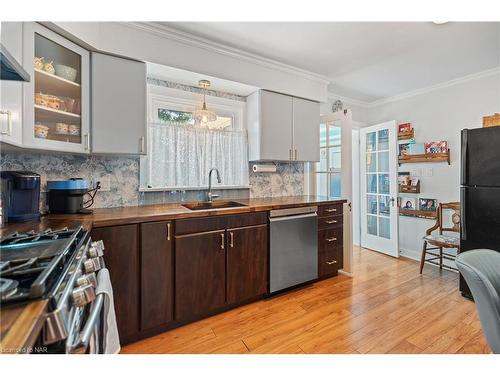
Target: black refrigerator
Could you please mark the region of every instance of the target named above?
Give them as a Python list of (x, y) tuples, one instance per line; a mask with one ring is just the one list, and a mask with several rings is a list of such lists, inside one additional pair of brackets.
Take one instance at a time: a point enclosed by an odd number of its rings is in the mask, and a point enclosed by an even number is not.
[[(490, 127), (492, 128), (464, 129), (461, 134), (461, 215), (460, 252), (476, 249), (492, 249), (500, 252), (500, 127)], [(472, 299), (470, 291), (464, 279), (460, 275), (460, 290), (463, 296)]]

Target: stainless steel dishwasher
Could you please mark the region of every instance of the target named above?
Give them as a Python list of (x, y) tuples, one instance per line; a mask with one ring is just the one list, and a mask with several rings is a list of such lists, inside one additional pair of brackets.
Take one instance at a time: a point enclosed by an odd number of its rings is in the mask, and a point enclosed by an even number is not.
[(306, 207), (274, 210), (270, 211), (270, 291), (271, 293), (291, 287), (317, 278), (318, 274), (317, 233), (317, 206)]

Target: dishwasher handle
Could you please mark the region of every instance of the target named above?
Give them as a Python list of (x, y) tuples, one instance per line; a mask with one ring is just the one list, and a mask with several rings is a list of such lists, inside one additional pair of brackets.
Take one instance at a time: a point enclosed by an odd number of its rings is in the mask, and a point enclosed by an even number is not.
[(297, 219), (313, 217), (317, 217), (317, 213), (312, 213), (310, 214), (294, 215), (288, 216), (284, 216), (280, 217), (270, 218), (270, 222), (275, 222), (292, 220)]

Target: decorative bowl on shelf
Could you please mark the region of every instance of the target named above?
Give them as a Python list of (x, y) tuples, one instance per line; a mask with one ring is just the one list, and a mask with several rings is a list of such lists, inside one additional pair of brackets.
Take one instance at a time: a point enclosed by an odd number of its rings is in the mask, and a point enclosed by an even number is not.
[(49, 62), (45, 62), (44, 64), (44, 68), (43, 68), (45, 72), (53, 75), (54, 73), (55, 75), (55, 70), (53, 65), (53, 61)]
[(80, 126), (72, 124), (73, 125), (69, 125), (69, 134), (75, 136), (81, 135), (80, 134)]
[(39, 123), (36, 123), (34, 127), (34, 133), (36, 138), (40, 138), (44, 139), (47, 138), (49, 129), (49, 127)]
[(69, 130), (69, 125), (64, 123), (56, 123), (56, 133), (66, 135), (64, 134), (68, 134)]
[(56, 75), (67, 80), (74, 82), (76, 78), (77, 74), (77, 70), (69, 66), (59, 64), (55, 64), (55, 71)]

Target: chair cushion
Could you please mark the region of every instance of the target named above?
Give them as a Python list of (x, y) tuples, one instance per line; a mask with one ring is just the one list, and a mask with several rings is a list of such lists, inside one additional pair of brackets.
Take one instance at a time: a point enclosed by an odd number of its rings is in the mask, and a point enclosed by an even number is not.
[(458, 246), (460, 245), (460, 238), (452, 236), (448, 236), (440, 234), (433, 234), (423, 237), (424, 241), (425, 240), (432, 243), (444, 243), (449, 245)]

